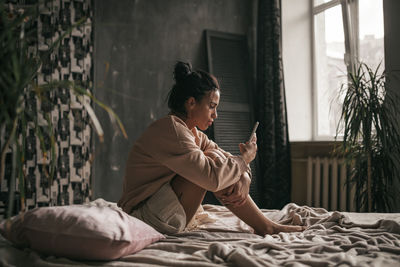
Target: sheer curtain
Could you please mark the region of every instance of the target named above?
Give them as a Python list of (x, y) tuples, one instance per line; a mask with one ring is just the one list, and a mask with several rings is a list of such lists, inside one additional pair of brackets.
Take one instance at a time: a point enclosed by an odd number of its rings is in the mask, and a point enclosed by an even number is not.
[(281, 0), (258, 0), (258, 6), (257, 39), (257, 82), (255, 103), (256, 105), (255, 116), (260, 123), (257, 133), (258, 143), (259, 177), (258, 184), (260, 192), (259, 204), (261, 208), (281, 209), (286, 203), (290, 202), (291, 188), (291, 177), (290, 148), (288, 132), (286, 103), (282, 61), (281, 30)]

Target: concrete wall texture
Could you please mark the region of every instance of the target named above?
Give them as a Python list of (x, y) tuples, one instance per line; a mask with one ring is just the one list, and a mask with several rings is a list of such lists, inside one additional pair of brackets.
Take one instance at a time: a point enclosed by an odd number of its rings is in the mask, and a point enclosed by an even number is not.
[(94, 23), (94, 41), (95, 87), (94, 92), (97, 97), (113, 108), (120, 117), (127, 131), (129, 139), (124, 139), (122, 135), (110, 121), (105, 113), (98, 109), (105, 132), (105, 143), (100, 144), (96, 140), (94, 153), (95, 157), (93, 166), (94, 198), (101, 197), (110, 201), (117, 201), (121, 194), (125, 163), (130, 149), (133, 143), (151, 122), (166, 115), (168, 111), (165, 100), (169, 91), (173, 84), (173, 66), (177, 60), (192, 62), (193, 68), (207, 69), (206, 43), (204, 29), (233, 33), (250, 35), (252, 31), (254, 1), (232, 0), (192, 0), (188, 1), (176, 0), (135, 0), (121, 0), (117, 1), (95, 0), (94, 5), (95, 14)]

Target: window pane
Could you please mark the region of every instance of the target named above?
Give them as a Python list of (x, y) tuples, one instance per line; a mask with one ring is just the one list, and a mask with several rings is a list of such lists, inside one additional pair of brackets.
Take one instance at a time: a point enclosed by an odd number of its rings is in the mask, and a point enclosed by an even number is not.
[(314, 35), (315, 33), (315, 52), (316, 96), (317, 103), (315, 107), (317, 112), (317, 136), (335, 136), (337, 123), (340, 115), (340, 107), (338, 98), (338, 94), (341, 84), (346, 81), (346, 75), (347, 71), (344, 62), (344, 55), (345, 51), (343, 27), (341, 10), (341, 6), (339, 5), (315, 15)]
[(331, 1), (333, 0), (314, 0), (314, 6), (318, 6), (318, 5), (326, 3)]
[(359, 43), (359, 50), (360, 60), (365, 63), (369, 65), (372, 69), (376, 69), (379, 63), (381, 63), (380, 70), (384, 70), (384, 37), (383, 14), (383, 1), (379, 0), (364, 0), (359, 2), (359, 34), (360, 38)]

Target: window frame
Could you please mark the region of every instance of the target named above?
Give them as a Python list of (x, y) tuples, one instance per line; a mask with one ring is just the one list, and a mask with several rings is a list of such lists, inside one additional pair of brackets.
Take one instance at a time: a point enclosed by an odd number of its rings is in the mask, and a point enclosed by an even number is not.
[[(344, 37), (345, 48), (344, 61), (348, 73), (352, 72), (355, 68), (357, 60), (359, 56), (359, 0), (332, 0), (315, 6), (315, 0), (311, 0), (311, 25), (312, 47), (312, 110), (312, 141), (331, 141), (335, 139), (335, 136), (325, 135), (318, 135), (318, 96), (317, 79), (316, 56), (315, 57), (316, 50), (315, 27), (315, 16), (331, 8), (341, 5)], [(339, 135), (338, 137), (339, 141), (341, 138)]]

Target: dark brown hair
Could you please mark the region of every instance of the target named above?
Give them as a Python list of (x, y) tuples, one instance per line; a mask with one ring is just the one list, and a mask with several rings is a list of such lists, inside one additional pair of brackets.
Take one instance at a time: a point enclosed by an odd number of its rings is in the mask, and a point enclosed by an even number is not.
[(201, 101), (203, 97), (207, 92), (219, 90), (219, 84), (217, 80), (213, 75), (201, 70), (192, 71), (191, 63), (186, 63), (179, 61), (175, 64), (174, 73), (174, 77), (175, 83), (168, 95), (168, 106), (171, 112), (186, 115), (185, 105), (185, 101), (191, 97), (194, 97), (196, 101)]

